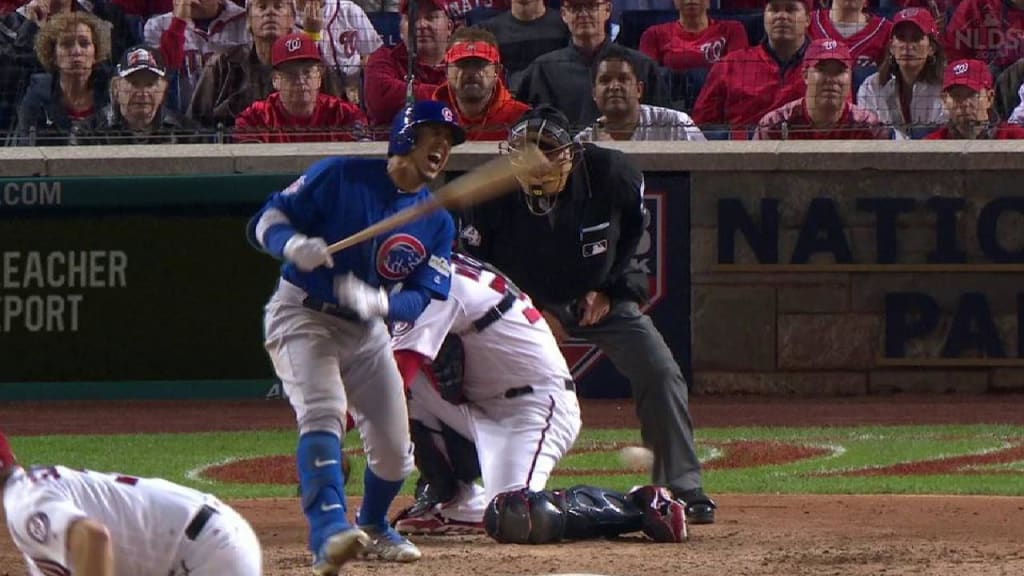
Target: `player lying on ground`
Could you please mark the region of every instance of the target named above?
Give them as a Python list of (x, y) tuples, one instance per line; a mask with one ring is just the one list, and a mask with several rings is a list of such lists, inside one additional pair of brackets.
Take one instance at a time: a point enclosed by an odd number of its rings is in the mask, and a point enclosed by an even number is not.
[(262, 556), (260, 543), (247, 521), (236, 512), (213, 496), (162, 480), (70, 469), (62, 466), (24, 468), (19, 465), (4, 435), (0, 431), (0, 513), (33, 576), (262, 576)]
[[(454, 239), (454, 224), (448, 212), (440, 211), (332, 256), (327, 245), (360, 231), (383, 218), (431, 197), (426, 184), (443, 172), (452, 147), (466, 140), (450, 109), (437, 102), (419, 102), (402, 109), (393, 123), (387, 158), (336, 157), (319, 162), (285, 190), (274, 194), (249, 225), (250, 241), (284, 262), (281, 279), (265, 310), (265, 345), (295, 412), (300, 436), (296, 456), (304, 511), (309, 525), (309, 547), (314, 555), (313, 571), (320, 576), (334, 576), (344, 563), (358, 556), (404, 562), (420, 559), (419, 549), (392, 529), (385, 514), (413, 467), (404, 390), (384, 321), (414, 321), (432, 299), (446, 299), (450, 283), (449, 257)], [(363, 502), (352, 526), (347, 514), (340, 441), (347, 409), (352, 414), (367, 455)]]
[[(666, 490), (647, 487), (628, 496), (592, 487), (576, 487), (563, 494), (544, 491), (553, 468), (572, 446), (581, 428), (580, 410), (571, 374), (547, 324), (526, 295), (494, 267), (457, 253), (452, 256), (452, 285), (448, 301), (432, 301), (416, 322), (395, 325), (393, 343), (404, 381), (409, 385), (409, 405), (418, 468), (431, 485), (416, 504), (395, 520), (398, 531), (421, 534), (449, 534), (482, 531), (485, 509), (488, 514), (488, 532), (502, 542), (539, 543), (602, 536), (642, 530), (661, 542), (685, 540), (685, 520), (682, 503), (672, 500)], [(570, 527), (558, 522), (558, 515), (575, 519)], [(479, 474), (483, 476), (484, 490), (473, 482)], [(474, 438), (478, 460), (467, 438)], [(538, 523), (522, 522), (528, 515), (536, 518)]]

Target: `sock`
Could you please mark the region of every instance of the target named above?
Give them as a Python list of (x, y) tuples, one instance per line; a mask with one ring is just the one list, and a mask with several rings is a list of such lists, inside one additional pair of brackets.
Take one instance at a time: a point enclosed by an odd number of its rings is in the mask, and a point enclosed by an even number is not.
[(364, 495), (363, 502), (357, 517), (357, 525), (373, 527), (384, 532), (389, 526), (387, 515), (388, 508), (403, 486), (405, 480), (391, 481), (383, 480), (373, 473), (371, 469), (367, 466), (364, 477)]
[(300, 436), (297, 449), (296, 459), (300, 482), (302, 504), (309, 526), (309, 545), (311, 551), (317, 552), (326, 538), (351, 527), (347, 517), (347, 510), (343, 487), (344, 481), (341, 465), (342, 460), (340, 439), (332, 432), (318, 431), (304, 434)]

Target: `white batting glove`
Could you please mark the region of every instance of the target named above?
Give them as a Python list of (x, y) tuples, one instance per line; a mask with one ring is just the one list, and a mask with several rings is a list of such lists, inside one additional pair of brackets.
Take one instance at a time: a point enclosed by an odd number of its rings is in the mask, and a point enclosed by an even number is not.
[(310, 238), (297, 233), (287, 241), (283, 249), (283, 254), (286, 259), (294, 264), (304, 272), (309, 272), (322, 265), (333, 269), (334, 261), (323, 238)]
[(383, 288), (374, 288), (350, 273), (335, 279), (335, 295), (339, 304), (352, 310), (364, 320), (376, 317), (386, 317), (389, 309), (389, 296)]

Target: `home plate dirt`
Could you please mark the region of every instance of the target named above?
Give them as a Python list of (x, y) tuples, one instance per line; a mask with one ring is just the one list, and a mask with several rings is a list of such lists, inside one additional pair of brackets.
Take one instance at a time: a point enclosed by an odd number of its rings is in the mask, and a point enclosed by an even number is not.
[[(802, 574), (856, 576), (879, 575), (915, 575), (985, 576), (1024, 574), (1024, 549), (1019, 542), (1024, 525), (1024, 497), (740, 495), (718, 494), (710, 487), (720, 506), (716, 525), (690, 527), (690, 541), (683, 544), (654, 544), (638, 538), (531, 546), (501, 545), (482, 537), (415, 537), (424, 554), (422, 561), (407, 565), (359, 562), (348, 565), (345, 575), (438, 576), (444, 575), (525, 576), (579, 573), (614, 576), (718, 576)], [(853, 425), (857, 424), (1024, 423), (1024, 398), (1016, 396), (978, 397), (912, 397), (830, 400), (693, 398), (693, 412), (698, 426), (758, 425)], [(29, 434), (187, 431), (293, 427), (291, 408), (280, 402), (7, 403), (0, 407), (0, 421), (11, 435)], [(309, 576), (309, 557), (304, 545), (306, 530), (297, 499), (231, 502), (253, 524), (264, 545), (266, 576)], [(586, 426), (635, 426), (631, 406), (608, 401), (584, 403), (583, 412)], [(26, 570), (5, 532), (0, 538), (0, 576), (24, 576)]]

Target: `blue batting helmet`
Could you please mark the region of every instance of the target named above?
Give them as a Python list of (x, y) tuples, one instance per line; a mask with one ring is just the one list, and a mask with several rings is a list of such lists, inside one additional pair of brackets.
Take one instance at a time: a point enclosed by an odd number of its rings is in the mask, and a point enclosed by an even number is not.
[(393, 122), (389, 141), (388, 156), (409, 154), (415, 146), (415, 130), (416, 126), (427, 124), (440, 124), (448, 126), (451, 130), (453, 137), (453, 146), (465, 142), (466, 138), (465, 131), (458, 123), (452, 110), (443, 103), (435, 101), (419, 101), (405, 107), (398, 113)]

